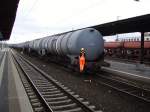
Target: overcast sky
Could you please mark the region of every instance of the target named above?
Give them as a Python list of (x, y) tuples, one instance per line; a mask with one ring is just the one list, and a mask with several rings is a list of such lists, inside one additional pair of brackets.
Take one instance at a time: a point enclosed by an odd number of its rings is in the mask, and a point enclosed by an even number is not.
[(16, 18), (11, 36), (9, 43), (17, 43), (43, 37), (46, 36), (59, 33), (66, 31), (69, 31), (73, 29), (84, 28), (84, 27), (96, 25), (109, 22), (114, 21), (118, 18), (121, 19), (137, 16), (147, 14), (149, 14), (150, 10), (150, 0), (140, 0), (140, 2), (136, 2), (133, 0), (20, 0)]

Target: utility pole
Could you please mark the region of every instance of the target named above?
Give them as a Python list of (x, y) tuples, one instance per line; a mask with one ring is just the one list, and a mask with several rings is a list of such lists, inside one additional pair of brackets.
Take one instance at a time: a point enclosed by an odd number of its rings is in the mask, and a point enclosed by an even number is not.
[[(118, 34), (116, 34), (116, 41), (118, 41)], [(117, 16), (117, 21), (118, 21), (120, 16)]]
[(144, 32), (142, 30), (141, 35), (141, 46), (140, 59), (140, 63), (143, 64), (144, 58)]

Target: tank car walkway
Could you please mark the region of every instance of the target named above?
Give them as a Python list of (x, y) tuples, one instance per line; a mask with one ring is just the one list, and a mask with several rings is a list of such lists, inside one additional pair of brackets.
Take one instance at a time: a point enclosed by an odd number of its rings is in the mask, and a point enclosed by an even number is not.
[(32, 112), (32, 109), (29, 102), (24, 89), (19, 76), (12, 59), (8, 49), (2, 49), (4, 50), (0, 50), (0, 100), (0, 111), (3, 112)]
[(109, 68), (117, 72), (123, 73), (126, 74), (126, 73), (130, 75), (137, 76), (143, 78), (141, 77), (145, 78), (150, 79), (150, 67), (143, 64), (135, 63), (127, 63), (111, 60), (104, 60), (111, 64), (111, 66)]

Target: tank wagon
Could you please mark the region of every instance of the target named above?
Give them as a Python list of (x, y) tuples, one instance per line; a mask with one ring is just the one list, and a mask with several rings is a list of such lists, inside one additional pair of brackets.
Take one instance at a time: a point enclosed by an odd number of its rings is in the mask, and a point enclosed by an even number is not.
[[(19, 49), (21, 49), (29, 53), (35, 52), (40, 55), (43, 56), (49, 57), (52, 61), (55, 61), (63, 64), (67, 66), (70, 66), (71, 64), (71, 67), (79, 69), (80, 68), (80, 64), (82, 64), (80, 58), (83, 52), (85, 61), (83, 72), (89, 69), (92, 70), (98, 69), (100, 68), (102, 63), (103, 63), (104, 57), (104, 41), (100, 32), (95, 29), (91, 28), (85, 28), (87, 29), (78, 30), (65, 33), (59, 34), (38, 39), (31, 41), (26, 42), (21, 44)], [(18, 49), (18, 45), (17, 45), (12, 47), (16, 48), (15, 47), (17, 46)]]

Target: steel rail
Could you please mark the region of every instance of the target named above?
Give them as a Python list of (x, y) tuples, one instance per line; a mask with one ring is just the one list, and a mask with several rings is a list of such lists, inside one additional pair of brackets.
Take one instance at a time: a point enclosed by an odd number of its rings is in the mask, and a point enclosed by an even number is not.
[[(132, 84), (130, 84), (126, 82), (110, 77), (102, 75), (98, 73), (96, 74), (100, 80), (98, 81), (99, 83), (107, 86), (116, 90), (127, 94), (135, 97), (142, 100), (147, 102), (150, 103), (150, 90), (142, 88), (139, 87)], [(146, 95), (148, 96), (145, 96)]]
[(53, 112), (53, 111), (50, 107), (49, 105), (40, 92), (35, 85), (31, 79), (25, 71), (17, 59), (14, 54), (12, 55), (17, 63), (24, 74), (28, 81), (33, 87), (34, 90), (37, 94), (43, 103), (42, 103), (46, 109), (46, 112), (48, 111), (49, 112)]

